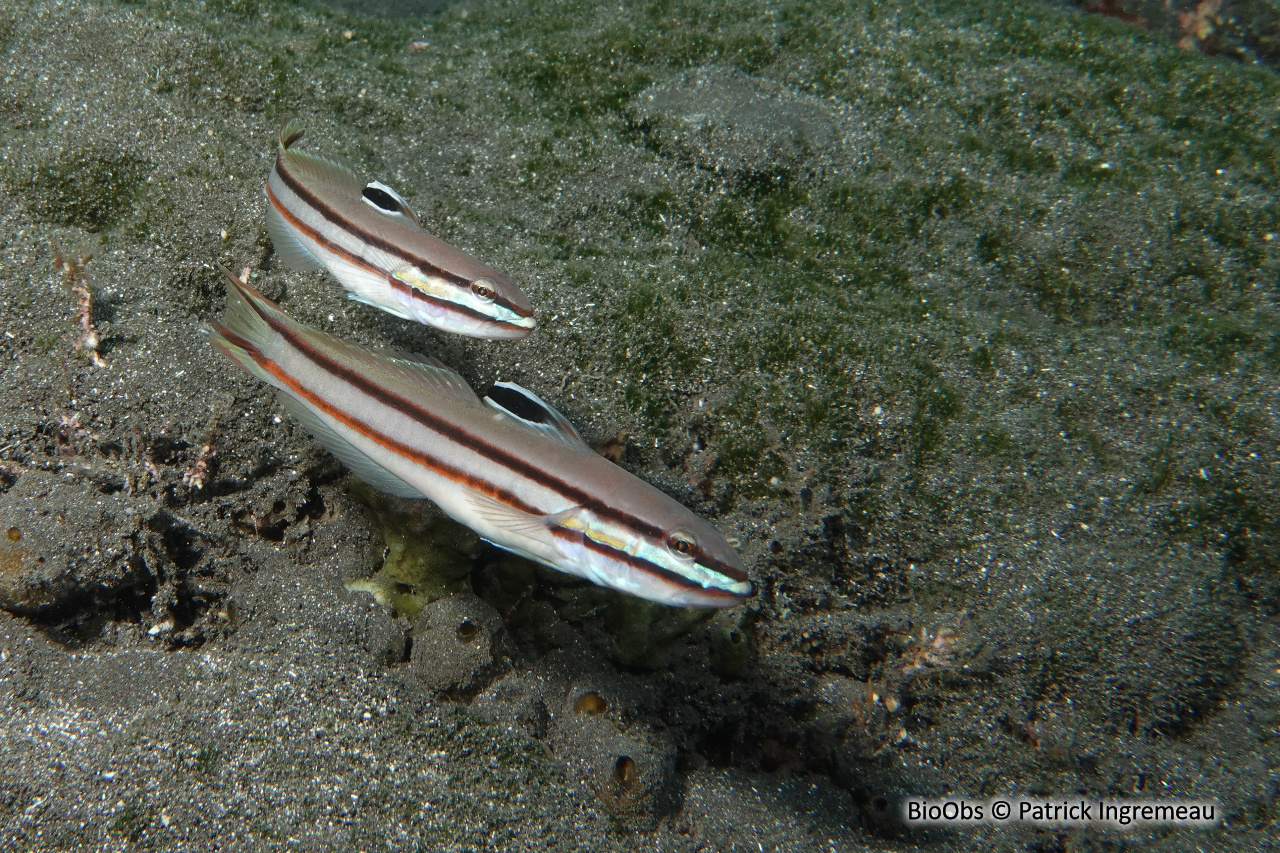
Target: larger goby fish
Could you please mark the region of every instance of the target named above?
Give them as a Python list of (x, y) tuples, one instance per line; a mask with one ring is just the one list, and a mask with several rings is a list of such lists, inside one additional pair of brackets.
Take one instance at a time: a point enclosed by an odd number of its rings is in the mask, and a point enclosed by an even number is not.
[(300, 324), (227, 272), (230, 284), (223, 322), (212, 324), (211, 341), (243, 369), (277, 388), (282, 403), (325, 447), (372, 487), (404, 498), (430, 498), (449, 515), (491, 543), (545, 565), (633, 595), (671, 605), (725, 607), (737, 604), (753, 591), (741, 558), (717, 530), (667, 495), (595, 453), (560, 413), (517, 384), (499, 383), (482, 401), (459, 375), (433, 359), (376, 353)]
[(277, 253), (288, 267), (297, 270), (327, 269), (349, 292), (351, 297), (398, 316), (452, 332), (480, 338), (518, 339), (527, 336), (536, 326), (529, 300), (510, 278), (426, 232), (406, 203), (393, 189), (377, 181), (363, 182), (347, 165), (291, 147), (304, 135), (294, 119), (281, 127), (278, 158), (266, 184), (268, 230)]

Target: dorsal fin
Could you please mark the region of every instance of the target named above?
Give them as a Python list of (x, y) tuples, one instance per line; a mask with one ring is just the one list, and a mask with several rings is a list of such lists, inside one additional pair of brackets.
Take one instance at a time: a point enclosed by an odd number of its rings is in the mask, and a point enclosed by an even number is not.
[[(393, 189), (380, 181), (362, 181), (356, 166), (337, 157), (288, 148), (282, 135), (280, 154), (299, 177), (316, 185), (324, 186), (339, 195), (354, 200), (358, 197), (373, 212), (389, 219), (406, 218), (418, 227), (422, 227), (418, 218), (401, 195)], [(294, 139), (302, 135), (300, 129)]]
[(434, 357), (414, 352), (387, 347), (376, 347), (372, 351), (385, 358), (406, 362), (414, 362), (426, 365), (451, 374), (460, 382), (465, 382), (458, 373)]
[(466, 381), (455, 371), (449, 368), (435, 358), (415, 353), (382, 350), (375, 353), (380, 356), (382, 365), (388, 370), (402, 377), (425, 387), (433, 393), (440, 394), (461, 402), (480, 405), (480, 399)]
[(531, 392), (515, 383), (501, 382), (493, 384), (484, 398), (486, 404), (525, 428), (541, 434), (576, 450), (588, 453), (594, 452), (567, 419), (555, 409)]
[(306, 180), (330, 186), (334, 191), (352, 198), (359, 195), (364, 185), (358, 177), (355, 169), (349, 164), (332, 157), (294, 149), (282, 150), (281, 155), (293, 170)]
[(292, 146), (305, 135), (300, 123), (296, 118), (291, 118), (282, 125), (279, 137), (280, 155), (286, 157), (297, 167), (308, 169), (316, 168), (323, 173), (326, 167), (345, 173), (344, 178), (358, 186), (357, 169), (354, 165), (340, 158), (308, 152), (293, 150)]
[(279, 136), (279, 145), (282, 150), (288, 149), (304, 135), (300, 122), (295, 118), (289, 118), (282, 124)]

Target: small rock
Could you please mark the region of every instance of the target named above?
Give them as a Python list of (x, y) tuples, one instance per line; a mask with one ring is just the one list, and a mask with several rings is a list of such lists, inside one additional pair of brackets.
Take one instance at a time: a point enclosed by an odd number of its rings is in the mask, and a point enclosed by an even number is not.
[(20, 543), (0, 539), (0, 606), (16, 613), (31, 615), (54, 609), (65, 602), (75, 591), (76, 586), (69, 573), (66, 558), (39, 540), (29, 529)]
[(41, 472), (27, 472), (0, 500), (0, 554), (0, 606), (16, 613), (34, 615), (65, 607), (82, 589), (77, 575), (91, 576), (94, 587), (111, 587), (110, 581), (123, 579), (121, 574), (110, 570), (109, 566), (75, 565), (75, 555), (99, 550), (94, 528), (100, 520), (91, 509), (102, 503), (102, 496), (81, 483), (61, 481)]
[(502, 618), (490, 605), (472, 594), (465, 593), (445, 597), (426, 605), (415, 623), (412, 640), (411, 667), (413, 680), (428, 691), (469, 694), (483, 688), (500, 667), (495, 655), (495, 641), (502, 629)]
[(676, 750), (668, 737), (645, 726), (634, 726), (623, 733), (615, 721), (605, 715), (572, 714), (559, 718), (553, 750), (564, 758), (571, 776), (587, 781), (595, 791), (600, 802), (615, 819), (633, 831), (651, 831), (661, 817), (676, 810), (680, 801), (680, 788), (676, 771)]

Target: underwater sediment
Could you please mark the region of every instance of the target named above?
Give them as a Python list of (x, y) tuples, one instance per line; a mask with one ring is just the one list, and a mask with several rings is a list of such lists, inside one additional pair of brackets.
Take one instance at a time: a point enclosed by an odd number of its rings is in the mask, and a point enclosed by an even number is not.
[[(452, 4), (433, 17), (385, 19), (286, 3), (202, 3), (14, 3), (1, 11), (0, 294), (0, 636), (0, 828), (24, 848), (224, 845), (243, 848), (634, 849), (1054, 849), (1119, 843), (1107, 830), (1020, 826), (907, 830), (895, 810), (902, 796), (1089, 795), (1217, 801), (1225, 818), (1217, 830), (1140, 827), (1122, 837), (1154, 850), (1256, 849), (1274, 834), (1277, 796), (1276, 616), (1280, 603), (1276, 145), (1274, 73), (1191, 53), (1118, 21), (1035, 4), (665, 3), (604, 9), (579, 3)], [(459, 370), (471, 385), (517, 381), (563, 411), (585, 436), (736, 540), (759, 592), (743, 606), (717, 615), (627, 600), (497, 551), (423, 504), (382, 497), (347, 475), (262, 388), (217, 357), (198, 333), (224, 301), (218, 260), (302, 321), (368, 346), (426, 353)], [(520, 343), (459, 340), (352, 303), (326, 275), (283, 270), (265, 233), (263, 187), (282, 120), (303, 121), (309, 138), (398, 190), (432, 232), (512, 275), (538, 308), (539, 330)]]

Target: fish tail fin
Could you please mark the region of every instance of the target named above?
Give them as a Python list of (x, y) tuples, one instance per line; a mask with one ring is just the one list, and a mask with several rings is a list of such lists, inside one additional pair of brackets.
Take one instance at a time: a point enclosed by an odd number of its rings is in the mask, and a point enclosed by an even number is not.
[(220, 322), (211, 322), (210, 341), (245, 371), (274, 386), (279, 387), (279, 381), (266, 366), (273, 362), (267, 352), (279, 334), (268, 323), (268, 317), (288, 319), (279, 308), (259, 293), (238, 280), (225, 266), (218, 264), (229, 282), (226, 308)]
[[(348, 346), (293, 321), (272, 302), (239, 280), (225, 266), (219, 265), (229, 282), (226, 308), (220, 322), (213, 322), (209, 331), (210, 341), (244, 370), (277, 389), (280, 403), (324, 446), (365, 482), (379, 490), (404, 498), (423, 498), (423, 493), (383, 467), (337, 432), (333, 421), (300, 398), (298, 392), (286, 385), (271, 354), (279, 342), (282, 326), (288, 333), (324, 339), (327, 346)], [(348, 348), (372, 359), (372, 354), (354, 347)]]
[(300, 123), (296, 118), (289, 118), (282, 124), (279, 136), (279, 144), (282, 151), (289, 148), (305, 134)]

